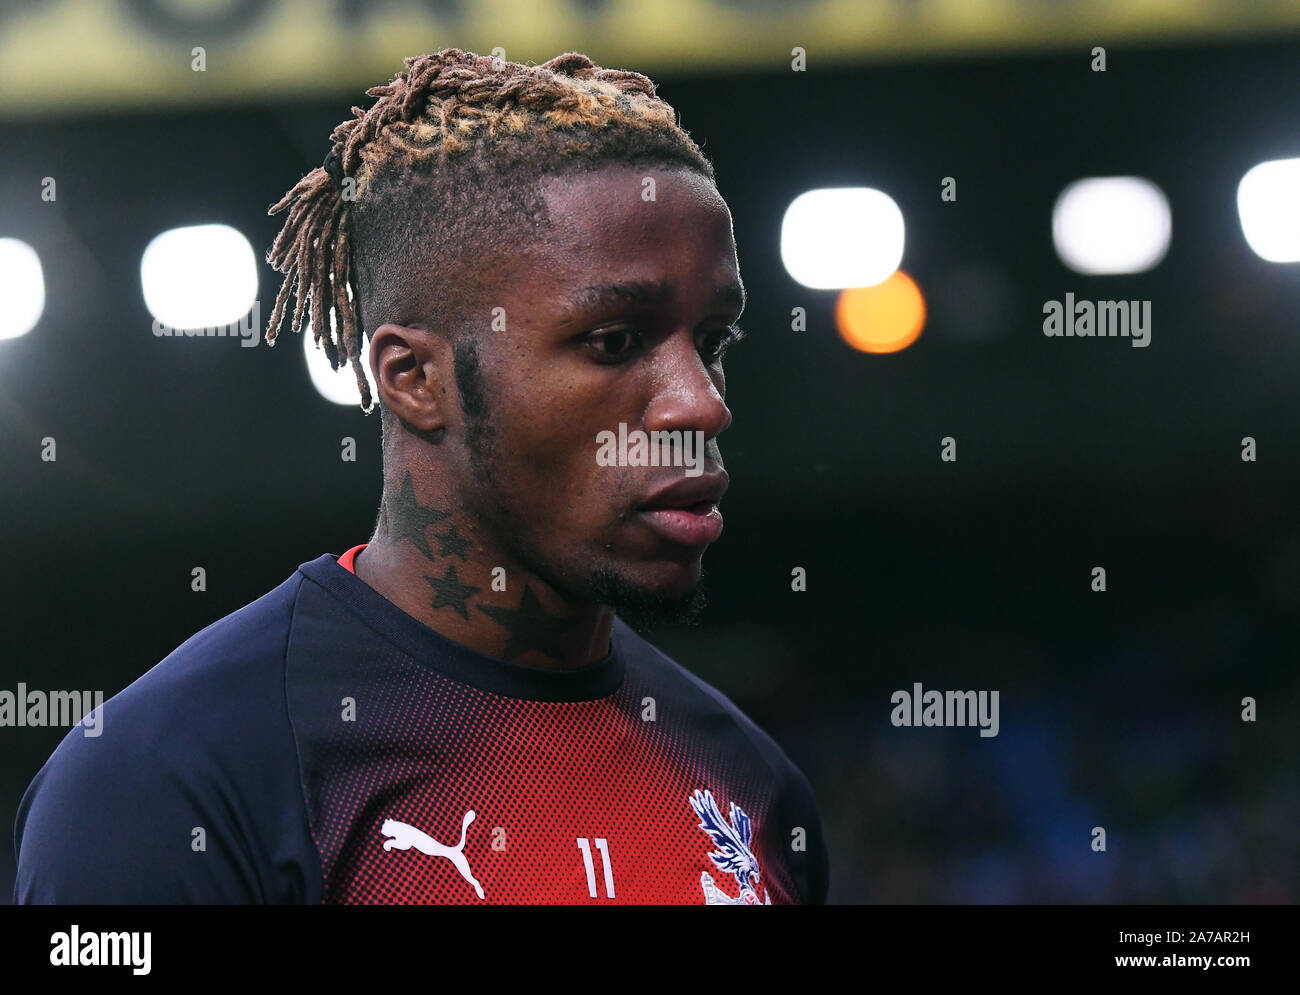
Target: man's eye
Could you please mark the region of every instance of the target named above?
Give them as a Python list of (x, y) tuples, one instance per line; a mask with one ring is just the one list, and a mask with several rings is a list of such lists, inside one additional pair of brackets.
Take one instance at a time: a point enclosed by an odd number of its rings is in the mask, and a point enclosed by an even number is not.
[(630, 329), (622, 329), (593, 335), (586, 340), (597, 362), (615, 363), (624, 361), (632, 356), (641, 345), (641, 333)]

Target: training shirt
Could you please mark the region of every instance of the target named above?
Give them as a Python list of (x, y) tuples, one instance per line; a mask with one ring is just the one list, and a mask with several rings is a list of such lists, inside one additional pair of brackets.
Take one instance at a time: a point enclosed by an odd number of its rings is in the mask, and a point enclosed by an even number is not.
[(103, 706), (102, 733), (92, 738), (74, 726), (22, 797), (15, 824), (16, 903), (308, 904), (361, 903), (691, 903), (740, 904), (823, 903), (828, 886), (828, 859), (812, 789), (783, 751), (724, 695), (677, 664), (616, 618), (607, 657), (577, 671), (543, 670), (488, 657), (442, 636), (386, 600), (351, 571), (357, 546), (339, 559), (328, 553), (308, 562), (268, 594), (202, 630)]

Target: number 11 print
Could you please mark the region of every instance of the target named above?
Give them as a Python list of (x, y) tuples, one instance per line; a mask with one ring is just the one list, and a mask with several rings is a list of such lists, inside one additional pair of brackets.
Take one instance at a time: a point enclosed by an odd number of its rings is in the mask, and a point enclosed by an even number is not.
[[(615, 898), (615, 891), (608, 842), (606, 838), (595, 838), (595, 847), (601, 852), (604, 873), (605, 897), (611, 899)], [(589, 838), (577, 838), (577, 844), (582, 852), (590, 898), (598, 897), (595, 873)]]

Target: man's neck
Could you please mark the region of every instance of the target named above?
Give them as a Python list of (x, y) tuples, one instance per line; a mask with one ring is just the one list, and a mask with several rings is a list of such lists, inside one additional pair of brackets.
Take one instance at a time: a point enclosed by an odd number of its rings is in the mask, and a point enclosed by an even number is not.
[(500, 562), (484, 545), (477, 530), (449, 507), (416, 495), (412, 476), (405, 471), (400, 487), (386, 489), (375, 534), (353, 563), (356, 576), (405, 612), (450, 639), (486, 655), (545, 669), (577, 669), (602, 659), (608, 652), (614, 611), (599, 606), (575, 613), (550, 586), (521, 568)]

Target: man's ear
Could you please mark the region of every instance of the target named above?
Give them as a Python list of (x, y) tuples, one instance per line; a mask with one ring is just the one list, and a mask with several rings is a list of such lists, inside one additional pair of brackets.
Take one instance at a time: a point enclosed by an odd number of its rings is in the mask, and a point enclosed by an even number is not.
[(448, 419), (454, 412), (454, 395), (446, 389), (453, 376), (453, 350), (447, 338), (418, 324), (407, 326), (387, 322), (375, 330), (370, 339), (369, 360), (376, 387), (384, 404), (399, 420), (420, 433), (431, 433), (446, 428)]

